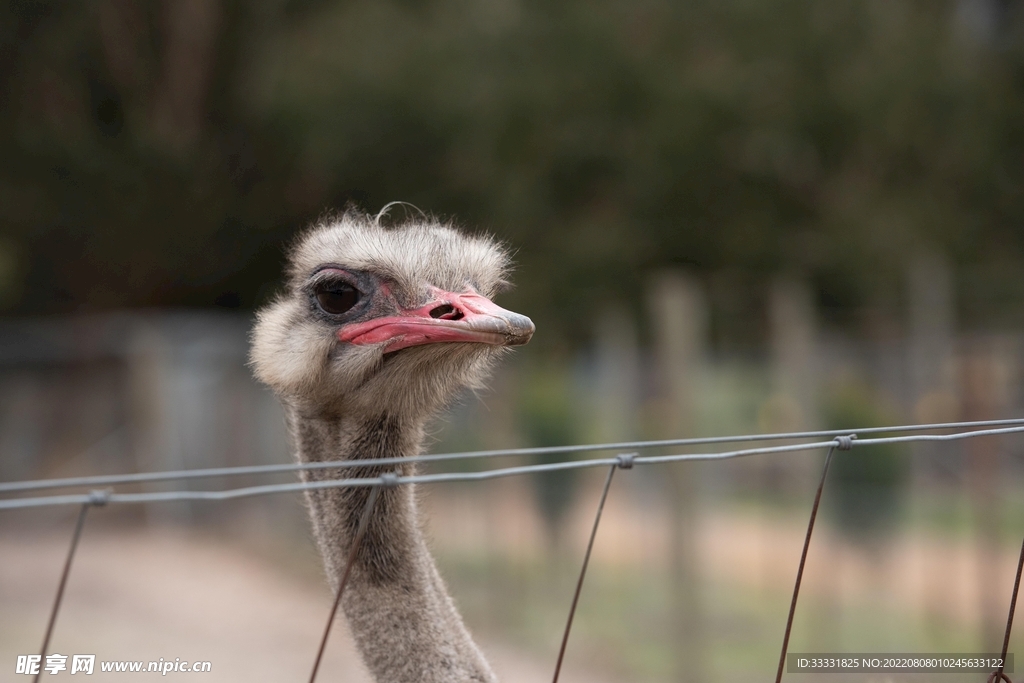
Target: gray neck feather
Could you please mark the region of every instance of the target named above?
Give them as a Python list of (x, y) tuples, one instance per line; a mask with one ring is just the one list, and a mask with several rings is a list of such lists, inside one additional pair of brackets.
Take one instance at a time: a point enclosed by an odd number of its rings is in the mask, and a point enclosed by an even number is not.
[[(497, 679), (465, 627), (436, 568), (420, 530), (416, 502), (412, 485), (381, 490), (341, 602), (363, 659), (378, 683), (496, 683)], [(370, 417), (307, 416), (290, 407), (288, 415), (299, 459), (304, 462), (418, 455), (423, 438), (423, 423), (407, 424), (387, 414)], [(313, 490), (306, 494), (315, 535), (329, 579), (336, 590), (369, 488)], [(395, 469), (382, 467), (342, 470), (344, 476), (372, 476)], [(338, 477), (337, 471), (305, 471), (305, 478), (311, 481)], [(413, 468), (407, 464), (401, 473), (410, 474)]]

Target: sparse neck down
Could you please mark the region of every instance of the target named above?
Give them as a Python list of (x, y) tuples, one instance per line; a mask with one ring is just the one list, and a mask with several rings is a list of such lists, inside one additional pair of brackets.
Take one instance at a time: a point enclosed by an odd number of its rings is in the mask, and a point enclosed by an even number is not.
[[(497, 683), (497, 678), (469, 634), (446, 589), (420, 531), (417, 508), (412, 485), (381, 490), (341, 602), (363, 659), (378, 683)], [(391, 415), (361, 416), (311, 416), (289, 407), (288, 416), (299, 459), (304, 462), (408, 456), (419, 454), (423, 436), (423, 422), (406, 423)], [(369, 492), (368, 488), (312, 490), (306, 494), (314, 531), (331, 583), (335, 590)], [(338, 477), (336, 472), (314, 470), (304, 473), (308, 481)], [(346, 476), (371, 476), (380, 472), (344, 470)], [(413, 467), (406, 465), (402, 473), (411, 473)]]

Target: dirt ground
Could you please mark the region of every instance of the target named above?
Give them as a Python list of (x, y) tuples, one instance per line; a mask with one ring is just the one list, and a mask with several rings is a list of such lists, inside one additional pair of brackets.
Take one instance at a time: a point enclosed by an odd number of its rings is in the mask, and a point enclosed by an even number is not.
[[(172, 529), (91, 529), (87, 526), (71, 572), (59, 620), (48, 651), (63, 654), (95, 654), (98, 660), (183, 660), (212, 662), (212, 673), (202, 675), (210, 681), (307, 681), (331, 599), (322, 581), (289, 569), (234, 544)], [(17, 655), (38, 652), (71, 532), (60, 534), (8, 530), (0, 532), (0, 680), (30, 679), (14, 675)], [(334, 626), (318, 680), (342, 683), (371, 683), (342, 618)], [(483, 642), (483, 646), (503, 682), (514, 683), (549, 679), (554, 662), (541, 661), (499, 643)], [(89, 681), (120, 681), (152, 678), (153, 674), (101, 673), (98, 668)], [(566, 672), (562, 679), (569, 683), (602, 682), (596, 672)], [(169, 678), (189, 675), (171, 672)]]

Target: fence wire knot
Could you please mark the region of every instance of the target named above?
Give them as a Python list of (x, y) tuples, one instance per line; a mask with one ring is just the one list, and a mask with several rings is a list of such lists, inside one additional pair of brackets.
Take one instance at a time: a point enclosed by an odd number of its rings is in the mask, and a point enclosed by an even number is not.
[(627, 454), (620, 454), (616, 456), (617, 467), (621, 469), (632, 469), (634, 465), (634, 461), (637, 455), (636, 453), (631, 453)]
[(850, 435), (834, 437), (837, 445), (837, 449), (843, 451), (847, 451), (852, 450), (853, 442), (857, 437), (855, 433)]
[(381, 474), (379, 478), (382, 486), (385, 488), (394, 488), (399, 484), (399, 480), (398, 475), (394, 473), (389, 472), (387, 473)]
[(1000, 672), (995, 672), (988, 677), (987, 683), (995, 683), (999, 682), (1006, 683), (1013, 683), (1011, 679), (1004, 673)]
[(96, 489), (90, 491), (88, 495), (89, 500), (89, 504), (97, 507), (106, 505), (110, 497), (111, 491), (106, 489)]

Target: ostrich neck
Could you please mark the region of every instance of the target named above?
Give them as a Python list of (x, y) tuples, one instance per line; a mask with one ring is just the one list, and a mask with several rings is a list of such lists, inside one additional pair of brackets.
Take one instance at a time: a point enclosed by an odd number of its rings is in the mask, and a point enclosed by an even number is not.
[[(442, 581), (422, 535), (412, 485), (380, 491), (341, 603), (364, 661), (378, 683), (494, 683), (497, 679), (466, 629)], [(407, 424), (390, 415), (350, 417), (303, 416), (293, 409), (288, 414), (300, 461), (309, 462), (339, 459), (366, 459), (417, 455), (423, 438), (423, 421)], [(319, 489), (306, 493), (314, 532), (331, 583), (336, 589), (369, 489)], [(337, 472), (315, 470), (304, 473), (308, 480), (336, 478)], [(381, 471), (342, 470), (342, 476), (371, 476)], [(411, 473), (411, 466), (406, 466), (402, 473)]]

